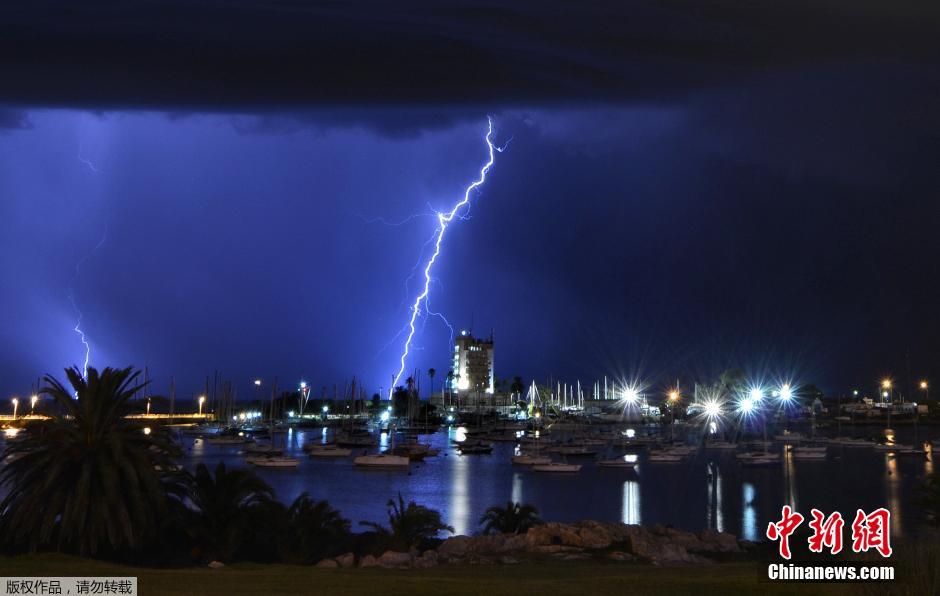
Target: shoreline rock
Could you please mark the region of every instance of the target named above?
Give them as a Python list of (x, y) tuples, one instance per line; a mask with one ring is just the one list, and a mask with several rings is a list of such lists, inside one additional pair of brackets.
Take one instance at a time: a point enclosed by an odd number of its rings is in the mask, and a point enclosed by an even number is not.
[[(425, 569), (441, 564), (510, 565), (529, 559), (552, 559), (570, 561), (594, 559), (625, 563), (658, 565), (667, 564), (708, 564), (714, 561), (708, 557), (724, 558), (746, 552), (733, 534), (708, 530), (695, 533), (660, 525), (645, 526), (587, 520), (575, 523), (550, 522), (533, 527), (525, 534), (460, 535), (447, 538), (435, 549), (407, 552), (387, 551), (377, 558), (369, 554), (358, 561), (358, 568), (379, 567), (390, 569)], [(354, 567), (356, 561), (352, 552), (331, 559), (324, 559), (315, 566), (324, 568)]]

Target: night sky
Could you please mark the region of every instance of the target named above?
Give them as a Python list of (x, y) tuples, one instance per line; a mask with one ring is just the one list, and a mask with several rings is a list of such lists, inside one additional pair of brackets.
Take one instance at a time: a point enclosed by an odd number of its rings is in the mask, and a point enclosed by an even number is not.
[[(233, 2), (154, 2), (129, 5), (5, 2), (0, 16), (0, 395), (25, 394), (38, 376), (82, 361), (71, 290), (92, 346), (92, 365), (148, 366), (158, 393), (175, 374), (179, 395), (192, 395), (215, 369), (239, 383), (245, 396), (254, 377), (292, 385), (304, 377), (316, 390), (359, 376), (370, 393), (388, 385), (402, 349), (401, 331), (419, 284), (406, 282), (436, 224), (432, 209), (450, 208), (486, 161), (486, 118), (491, 115), (501, 153), (465, 219), (448, 230), (431, 294), (430, 308), (478, 334), (496, 333), (496, 376), (591, 381), (602, 376), (640, 378), (659, 388), (679, 377), (686, 386), (737, 365), (756, 379), (814, 383), (833, 393), (872, 389), (882, 376), (940, 379), (940, 109), (940, 21), (936, 4), (867, 2), (709, 3), (576, 3), (546, 10), (537, 2), (417, 3), (341, 2), (317, 10), (300, 3)], [(449, 330), (438, 318), (420, 325), (408, 369), (447, 371)]]

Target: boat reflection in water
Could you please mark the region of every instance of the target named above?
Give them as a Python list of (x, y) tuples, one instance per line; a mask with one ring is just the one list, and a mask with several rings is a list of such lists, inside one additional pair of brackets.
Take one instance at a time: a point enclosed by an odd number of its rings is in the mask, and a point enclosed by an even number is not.
[(754, 485), (749, 482), (744, 482), (742, 486), (742, 512), (741, 533), (744, 540), (755, 541), (759, 540), (757, 526), (757, 515), (754, 503), (756, 495), (756, 491)]
[(626, 524), (642, 524), (640, 498), (640, 483), (636, 480), (626, 480), (623, 485), (622, 510), (622, 522)]

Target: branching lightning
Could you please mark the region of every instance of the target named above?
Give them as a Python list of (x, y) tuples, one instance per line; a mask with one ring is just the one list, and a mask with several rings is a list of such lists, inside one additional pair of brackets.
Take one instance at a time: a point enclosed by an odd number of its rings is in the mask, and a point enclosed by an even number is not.
[(78, 306), (75, 297), (75, 285), (80, 276), (82, 265), (96, 253), (107, 241), (108, 229), (106, 225), (103, 235), (96, 246), (77, 262), (75, 266), (75, 271), (68, 289), (68, 299), (75, 313), (76, 319), (76, 323), (73, 329), (79, 336), (85, 351), (82, 372), (83, 370), (83, 378), (87, 378), (87, 370), (89, 365), (91, 348), (85, 332), (82, 328), (83, 313)]
[(487, 173), (494, 163), (496, 152), (502, 152), (506, 146), (498, 147), (492, 143), (493, 128), (492, 119), (488, 117), (488, 127), (485, 139), (488, 149), (488, 159), (481, 169), (478, 178), (466, 187), (462, 200), (458, 201), (448, 212), (436, 212), (438, 224), (435, 234), (432, 238), (434, 242), (434, 249), (423, 271), (424, 275), (424, 283), (422, 291), (417, 295), (410, 309), (411, 313), (409, 321), (406, 327), (408, 331), (400, 361), (400, 367), (389, 390), (390, 399), (404, 372), (407, 359), (410, 353), (412, 341), (416, 331), (416, 320), (423, 309), (428, 315), (439, 316), (446, 322), (441, 314), (429, 312), (427, 302), (432, 281), (431, 271), (441, 251), (442, 241), (449, 224), (456, 218), (462, 220), (465, 216), (457, 213), (469, 204), (473, 192), (485, 183)]

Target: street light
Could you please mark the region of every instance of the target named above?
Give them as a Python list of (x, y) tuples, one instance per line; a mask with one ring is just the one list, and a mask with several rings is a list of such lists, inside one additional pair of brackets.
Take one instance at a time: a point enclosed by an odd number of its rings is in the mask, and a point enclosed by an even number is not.
[(668, 394), (668, 399), (673, 402), (674, 402), (678, 400), (680, 395), (678, 391), (679, 390), (671, 390)]
[(781, 400), (788, 401), (792, 398), (792, 387), (788, 384), (783, 384), (780, 389), (779, 396)]
[(38, 395), (34, 394), (33, 394), (30, 399), (31, 409), (31, 416), (34, 412), (34, 409), (36, 404), (38, 401)]
[(13, 418), (15, 421), (17, 414), (17, 410), (19, 401), (18, 398), (14, 397), (11, 399), (13, 406)]
[(262, 383), (261, 379), (256, 379), (254, 380), (254, 384), (256, 387), (260, 387), (262, 384)]
[(891, 392), (893, 383), (891, 379), (886, 377), (881, 382), (882, 393), (882, 397), (887, 401), (894, 401), (890, 400)]
[(203, 405), (206, 399), (205, 395), (200, 395), (198, 399), (198, 403), (199, 413), (200, 417), (202, 415)]
[(929, 384), (927, 380), (922, 380), (919, 384), (920, 389), (924, 391), (925, 393), (925, 399), (929, 401)]

